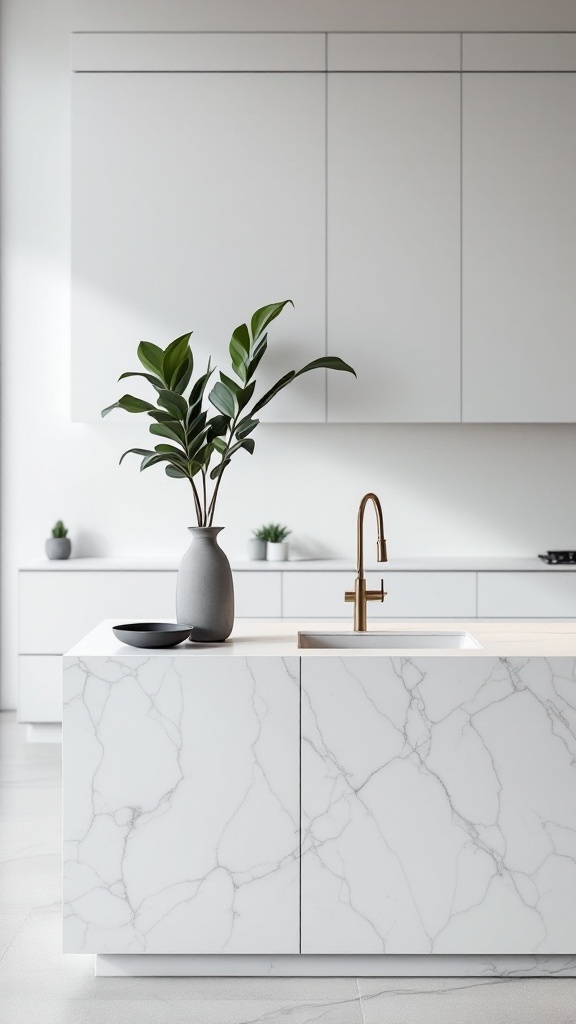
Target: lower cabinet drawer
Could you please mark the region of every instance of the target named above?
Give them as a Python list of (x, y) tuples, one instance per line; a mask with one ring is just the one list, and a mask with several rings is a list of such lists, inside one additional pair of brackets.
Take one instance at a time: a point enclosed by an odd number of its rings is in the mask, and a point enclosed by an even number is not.
[[(366, 573), (369, 588), (378, 589), (382, 577), (387, 594), (384, 603), (370, 602), (367, 615), (372, 619), (411, 618), (474, 618), (476, 614), (476, 578), (473, 572), (387, 572), (384, 565), (382, 576), (375, 573)], [(330, 572), (295, 572), (283, 574), (283, 616), (292, 618), (352, 618), (353, 612), (352, 605), (344, 603), (344, 591), (353, 589), (354, 575), (350, 573)]]
[(541, 571), (539, 572), (486, 572), (478, 574), (478, 617), (489, 618), (576, 618), (576, 572), (568, 571)]
[(62, 717), (62, 657), (57, 655), (50, 656), (42, 655), (20, 655), (19, 660), (19, 697), (18, 718), (20, 722), (31, 723), (39, 723), (60, 722)]

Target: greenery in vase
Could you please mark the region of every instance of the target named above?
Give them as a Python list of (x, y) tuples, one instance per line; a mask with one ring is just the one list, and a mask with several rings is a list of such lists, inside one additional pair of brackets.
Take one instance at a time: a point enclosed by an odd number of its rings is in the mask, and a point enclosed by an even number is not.
[[(169, 344), (166, 349), (145, 341), (140, 342), (137, 353), (145, 372), (131, 371), (122, 374), (119, 379), (142, 376), (156, 391), (155, 404), (127, 394), (101, 412), (103, 417), (117, 408), (130, 413), (146, 415), (153, 421), (148, 428), (152, 435), (166, 439), (150, 449), (132, 448), (122, 454), (120, 464), (130, 452), (142, 456), (140, 471), (161, 463), (169, 477), (188, 480), (191, 485), (198, 526), (212, 526), (223, 474), (234, 456), (241, 450), (253, 454), (255, 443), (252, 434), (260, 422), (257, 415), (280, 391), (298, 377), (314, 369), (327, 369), (355, 373), (354, 369), (337, 356), (319, 357), (297, 371), (290, 370), (253, 403), (256, 386), (255, 373), (267, 350), (267, 329), (291, 299), (261, 307), (253, 315), (249, 324), (243, 323), (233, 332), (229, 347), (233, 377), (221, 372), (205, 400), (208, 385), (216, 369), (208, 362), (207, 370), (193, 381), (194, 361), (189, 332)], [(210, 405), (216, 410), (211, 416)]]
[(61, 520), (58, 520), (52, 529), (52, 537), (56, 539), (63, 539), (67, 537), (68, 531), (64, 524)]
[(270, 523), (259, 528), (254, 534), (256, 538), (272, 543), (282, 543), (290, 534), (292, 531), (282, 524), (274, 523)]

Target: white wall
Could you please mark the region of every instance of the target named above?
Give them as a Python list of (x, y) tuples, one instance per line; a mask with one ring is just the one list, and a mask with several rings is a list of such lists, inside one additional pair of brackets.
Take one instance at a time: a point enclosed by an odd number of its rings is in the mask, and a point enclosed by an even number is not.
[[(70, 523), (76, 554), (179, 554), (186, 545), (185, 528), (192, 520), (187, 488), (153, 469), (140, 477), (135, 463), (116, 466), (120, 452), (141, 440), (138, 420), (121, 415), (98, 426), (69, 423), (69, 103), (68, 34), (71, 29), (303, 29), (576, 29), (576, 4), (571, 0), (451, 0), (398, 0), (394, 3), (237, 0), (120, 0), (3, 0), (0, 60), (3, 201), (1, 236), (2, 280), (2, 681), (3, 707), (16, 705), (16, 571), (18, 564), (43, 555), (43, 541), (57, 516)], [(226, 547), (239, 555), (251, 527), (270, 517), (289, 522), (305, 551), (344, 556), (353, 554), (356, 505), (361, 494), (370, 487), (383, 497), (390, 556), (471, 554), (484, 555), (529, 555), (547, 547), (576, 547), (576, 480), (573, 471), (576, 426), (323, 426), (260, 427), (255, 457), (244, 456), (230, 470), (217, 519), (227, 525)]]

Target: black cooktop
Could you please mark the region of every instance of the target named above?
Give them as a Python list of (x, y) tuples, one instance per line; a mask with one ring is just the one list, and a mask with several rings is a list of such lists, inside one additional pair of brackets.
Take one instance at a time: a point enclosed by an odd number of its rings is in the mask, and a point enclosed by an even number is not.
[(576, 564), (576, 551), (572, 550), (565, 550), (563, 551), (549, 551), (545, 554), (541, 554), (537, 557), (549, 564)]

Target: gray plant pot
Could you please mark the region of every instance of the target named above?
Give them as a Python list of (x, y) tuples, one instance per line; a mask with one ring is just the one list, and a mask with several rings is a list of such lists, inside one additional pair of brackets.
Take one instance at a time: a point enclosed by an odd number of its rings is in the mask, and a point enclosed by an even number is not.
[(257, 561), (266, 559), (267, 543), (265, 540), (258, 538), (250, 538), (247, 545), (248, 551), (248, 559), (251, 560)]
[(52, 560), (67, 559), (71, 553), (71, 542), (68, 537), (62, 538), (57, 538), (51, 537), (46, 540), (45, 545), (45, 551), (48, 559)]
[(232, 630), (234, 621), (234, 595), (232, 573), (227, 557), (218, 544), (217, 537), (223, 527), (192, 527), (188, 529), (193, 539), (180, 564), (177, 577), (176, 608), (177, 621), (192, 624), (191, 639), (197, 642), (221, 642), (227, 639)]

